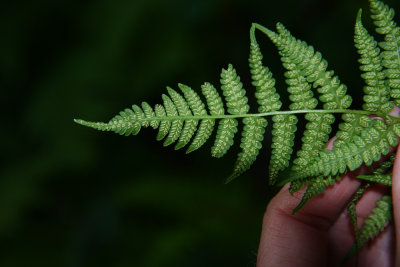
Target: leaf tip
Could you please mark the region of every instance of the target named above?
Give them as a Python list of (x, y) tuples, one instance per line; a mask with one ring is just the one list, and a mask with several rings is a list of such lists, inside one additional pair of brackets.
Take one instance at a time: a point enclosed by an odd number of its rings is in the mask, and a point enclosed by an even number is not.
[(233, 180), (239, 176), (237, 173), (234, 173), (232, 174), (226, 179), (225, 184), (227, 184), (231, 182)]

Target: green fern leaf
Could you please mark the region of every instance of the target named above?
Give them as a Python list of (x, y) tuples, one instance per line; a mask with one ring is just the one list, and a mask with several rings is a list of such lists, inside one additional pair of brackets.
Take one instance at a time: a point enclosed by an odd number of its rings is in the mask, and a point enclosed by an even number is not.
[[(171, 127), (172, 122), (168, 120), (164, 120), (159, 123), (159, 130), (156, 138), (158, 142), (159, 141), (160, 141), (166, 137)], [(159, 118), (167, 117), (167, 114), (164, 107), (162, 105), (158, 104), (156, 104), (155, 107), (155, 116)], [(160, 122), (156, 120), (154, 120), (157, 122)]]
[(371, 17), (376, 27), (376, 31), (380, 34), (384, 35), (384, 41), (379, 43), (379, 45), (384, 51), (381, 52), (382, 64), (385, 69), (386, 83), (390, 88), (390, 95), (394, 100), (396, 105), (400, 105), (400, 29), (393, 20), (395, 14), (394, 10), (390, 8), (381, 1), (374, 0), (370, 0), (370, 9), (372, 14)]
[(272, 76), (272, 74), (267, 67), (263, 66), (262, 61), (263, 57), (258, 44), (255, 39), (254, 34), (255, 27), (252, 27), (251, 32), (251, 39), (250, 50), (249, 63), (252, 80), (252, 84), (256, 89), (255, 96), (259, 105), (258, 112), (263, 113), (279, 110), (282, 105), (279, 95), (276, 91), (275, 84), (275, 80)]
[[(360, 235), (358, 227), (358, 223), (356, 205), (357, 203), (361, 198), (365, 192), (370, 186), (372, 184), (368, 183), (362, 186), (357, 190), (352, 199), (347, 207), (347, 211), (349, 212), (350, 220), (351, 224), (352, 224), (355, 235), (355, 250), (359, 250), (358, 244), (362, 243), (361, 242)], [(350, 258), (353, 255), (349, 255)], [(347, 262), (347, 259), (343, 260)]]
[[(166, 139), (165, 140), (163, 145), (166, 146), (170, 145), (176, 141), (179, 137), (183, 127), (183, 121), (181, 120), (173, 120), (171, 124), (171, 129), (170, 127), (169, 133)], [(174, 103), (168, 96), (163, 94), (162, 97), (166, 111), (168, 117), (178, 117), (179, 115), (178, 111)]]
[(296, 207), (293, 211), (293, 214), (297, 213), (309, 200), (315, 196), (325, 192), (326, 188), (334, 184), (336, 180), (340, 180), (340, 176), (335, 177), (329, 176), (327, 177), (319, 176), (312, 180), (311, 180), (308, 186), (306, 191), (303, 196), (301, 202)]
[(215, 142), (211, 150), (211, 153), (213, 157), (219, 158), (225, 155), (226, 153), (233, 144), (234, 142), (234, 136), (237, 132), (238, 123), (236, 119), (221, 119), (218, 126)]
[(365, 81), (364, 92), (365, 94), (363, 98), (365, 102), (362, 109), (374, 112), (379, 111), (385, 114), (389, 113), (393, 108), (393, 103), (389, 102), (390, 94), (389, 88), (385, 84), (385, 72), (384, 74), (380, 54), (380, 50), (377, 46), (377, 43), (364, 27), (361, 21), (362, 10), (360, 9), (358, 13), (355, 28), (355, 33), (354, 37), (355, 45), (358, 50), (358, 53), (362, 56), (358, 63), (363, 64), (359, 67), (364, 72), (361, 76)]
[(292, 194), (298, 191), (304, 186), (308, 184), (316, 178), (314, 177), (310, 177), (306, 178), (293, 181), (290, 183), (289, 192), (291, 194)]
[(382, 197), (382, 199), (377, 201), (377, 205), (374, 209), (372, 213), (364, 220), (364, 223), (359, 232), (359, 239), (352, 247), (349, 252), (345, 257), (344, 262), (351, 258), (351, 257), (371, 239), (378, 235), (381, 231), (382, 232), (392, 218), (393, 217), (392, 204), (392, 199), (390, 195), (386, 195)]
[[(266, 116), (272, 116), (272, 134), (271, 157), (269, 168), (269, 182), (274, 185), (279, 172), (288, 167), (293, 152), (294, 138), (297, 128), (298, 114), (305, 114), (306, 126), (301, 139), (302, 143), (290, 173), (284, 182), (290, 181), (290, 193), (297, 191), (304, 185), (308, 185), (302, 199), (292, 213), (298, 212), (312, 197), (322, 193), (339, 179), (341, 174), (354, 170), (364, 164), (370, 166), (389, 153), (391, 147), (397, 146), (400, 135), (400, 119), (388, 114), (394, 108), (391, 100), (400, 105), (400, 29), (393, 21), (394, 11), (378, 0), (370, 0), (372, 17), (378, 33), (384, 35), (384, 41), (378, 44), (364, 27), (361, 20), (361, 9), (358, 14), (354, 31), (354, 42), (360, 56), (359, 62), (365, 84), (363, 110), (350, 110), (351, 98), (347, 93), (347, 88), (332, 71), (328, 69), (328, 63), (317, 50), (303, 41), (296, 39), (281, 23), (277, 24), (277, 33), (254, 23), (250, 31), (250, 51), (249, 62), (252, 81), (258, 106), (258, 113), (249, 114), (250, 107), (240, 79), (232, 65), (221, 71), (221, 84), (223, 100), (213, 85), (206, 83), (201, 87), (206, 104), (196, 92), (186, 85), (179, 84), (180, 93), (167, 86), (168, 94), (162, 94), (163, 103), (151, 107), (146, 101), (122, 111), (107, 123), (74, 120), (78, 123), (103, 131), (112, 131), (125, 136), (138, 134), (142, 127), (151, 127), (158, 130), (156, 139), (164, 142), (164, 147), (175, 143), (175, 150), (189, 145), (186, 154), (198, 149), (210, 138), (217, 120), (218, 124), (215, 141), (211, 149), (212, 156), (219, 157), (225, 155), (234, 142), (239, 120), (243, 122), (240, 145), (241, 149), (228, 182), (245, 172), (255, 161), (261, 148), (267, 123)], [(390, 157), (373, 170), (371, 175), (361, 175), (357, 178), (368, 181), (356, 193), (347, 208), (355, 231), (356, 241), (348, 257), (378, 233), (391, 218), (391, 198), (386, 196), (378, 202), (378, 206), (366, 220), (362, 229), (358, 232), (357, 223), (356, 204), (370, 184), (377, 182), (391, 187), (392, 174), (388, 173), (393, 166), (394, 156)], [(269, 69), (263, 65), (261, 51), (255, 37), (256, 28), (269, 37), (278, 49), (283, 66), (286, 70), (284, 74), (290, 101), (289, 110), (280, 111), (282, 103), (275, 87), (275, 80)], [(333, 149), (325, 152), (325, 144), (329, 138), (335, 118), (333, 114), (343, 114)], [(319, 100), (323, 109), (317, 110)], [(373, 119), (378, 116), (383, 119)]]
[(159, 125), (159, 121), (154, 120), (150, 120), (156, 116), (156, 115), (152, 107), (146, 102), (142, 102), (142, 107), (144, 114), (144, 118), (148, 119), (146, 123), (144, 123), (144, 127), (148, 127), (150, 125), (153, 129), (157, 129)]
[[(185, 153), (189, 153), (201, 147), (208, 139), (212, 133), (215, 122), (214, 120), (206, 119), (201, 121), (198, 131), (191, 144)], [(181, 84), (177, 84), (183, 93), (192, 111), (194, 116), (202, 116), (207, 115), (207, 112), (205, 106), (201, 100), (198, 94), (188, 86)], [(197, 126), (192, 125), (195, 127)], [(222, 105), (222, 100), (221, 103)], [(223, 114), (223, 109), (222, 112)]]
[[(186, 120), (183, 128), (176, 145), (175, 146), (175, 150), (177, 150), (185, 146), (190, 140), (196, 130), (197, 124), (198, 124), (198, 120)], [(186, 101), (181, 95), (171, 88), (167, 87), (168, 92), (170, 95), (174, 103), (177, 108), (179, 116), (185, 116), (189, 117), (192, 116), (192, 113), (187, 102)], [(182, 120), (177, 120), (180, 121)]]
[(240, 78), (237, 74), (236, 71), (230, 63), (227, 69), (222, 69), (221, 75), (221, 79), (220, 81), (222, 86), (221, 88), (227, 104), (227, 109), (228, 113), (233, 114), (246, 114), (249, 110), (249, 106), (247, 103), (248, 100), (246, 96), (246, 92), (243, 88), (243, 84), (240, 82)]
[[(245, 114), (249, 111), (249, 107), (247, 103), (247, 98), (245, 95), (246, 93), (241, 82), (240, 83), (240, 78), (236, 73), (236, 71), (230, 63), (228, 68), (222, 70), (221, 75), (221, 81), (223, 94), (225, 98), (227, 107), (228, 113), (233, 114)], [(233, 138), (237, 130), (238, 123), (236, 119), (223, 119), (219, 122), (216, 139), (214, 145), (212, 149), (212, 155), (217, 158), (221, 157), (226, 154), (226, 153), (233, 144), (234, 142)]]
[[(205, 83), (202, 87), (202, 92), (206, 99), (209, 110), (211, 115), (222, 115), (225, 113), (223, 103), (221, 98), (217, 91), (213, 85), (209, 83)], [(221, 148), (226, 146), (220, 144), (224, 139), (220, 137), (226, 134), (230, 135), (235, 133), (235, 128), (237, 132), (237, 124), (233, 121), (229, 121), (221, 120), (219, 129), (217, 133), (217, 138), (218, 142), (215, 142), (214, 146), (212, 147), (211, 152), (212, 156), (217, 157), (221, 157), (226, 153)], [(232, 126), (232, 131), (224, 131), (225, 127), (229, 127), (231, 123), (236, 125)], [(210, 120), (210, 128), (212, 123), (214, 127), (215, 120)], [(233, 144), (233, 136), (228, 139), (232, 142), (229, 147)], [(207, 119), (203, 121), (208, 121)]]
[(392, 184), (392, 175), (391, 173), (389, 174), (382, 174), (364, 175), (358, 175), (357, 178), (371, 182), (379, 183), (384, 185), (391, 186)]
[(251, 118), (253, 117), (243, 119), (244, 126), (242, 134), (241, 146), (242, 150), (238, 155), (238, 159), (234, 167), (233, 174), (229, 176), (226, 182), (227, 183), (231, 181), (240, 175), (244, 172), (249, 169), (256, 159), (262, 146), (261, 143), (264, 137), (265, 129), (267, 125), (267, 120), (263, 118)]

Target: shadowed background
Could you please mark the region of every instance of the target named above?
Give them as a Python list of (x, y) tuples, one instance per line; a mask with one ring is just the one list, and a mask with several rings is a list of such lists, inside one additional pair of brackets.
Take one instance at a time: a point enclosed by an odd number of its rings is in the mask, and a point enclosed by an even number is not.
[[(45, 0), (2, 2), (0, 12), (0, 85), (2, 114), (0, 188), (0, 266), (218, 266), (254, 266), (263, 213), (268, 201), (276, 190), (267, 186), (267, 156), (270, 150), (264, 148), (252, 169), (229, 185), (223, 184), (235, 161), (240, 135), (236, 137), (236, 145), (222, 160), (210, 157), (210, 141), (198, 151), (188, 155), (171, 147), (164, 148), (155, 139), (156, 131), (144, 128), (137, 137), (124, 137), (109, 133), (101, 133), (73, 123), (73, 117), (106, 122), (124, 108), (146, 101), (152, 105), (159, 103), (167, 85), (175, 88), (178, 82), (192, 86), (198, 93), (204, 80), (219, 86), (219, 72), (231, 62), (236, 68), (251, 99), (253, 94), (247, 62), (251, 21), (273, 29), (276, 22), (282, 22), (299, 38), (305, 40), (321, 52), (355, 97), (354, 106), (360, 107), (361, 83), (353, 41), (353, 28), (358, 7), (363, 7), (365, 25), (369, 26), (367, 1), (324, 0), (278, 1), (177, 0), (167, 1), (122, 0), (110, 1)], [(264, 55), (264, 62), (273, 72), (283, 99), (287, 99), (282, 69), (276, 49), (262, 34), (256, 33)], [(399, 2), (385, 1), (400, 11)], [(264, 144), (268, 147), (270, 140), (268, 133)]]

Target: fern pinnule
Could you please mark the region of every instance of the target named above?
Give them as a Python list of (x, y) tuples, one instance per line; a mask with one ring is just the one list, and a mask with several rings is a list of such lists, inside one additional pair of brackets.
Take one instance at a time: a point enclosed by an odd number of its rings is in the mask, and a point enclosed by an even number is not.
[(392, 174), (390, 173), (388, 174), (381, 174), (363, 175), (358, 175), (357, 178), (371, 182), (378, 183), (389, 186), (392, 186)]
[(377, 201), (377, 205), (374, 209), (372, 213), (364, 220), (364, 224), (360, 231), (360, 237), (364, 243), (371, 239), (371, 238), (375, 236), (386, 227), (388, 222), (392, 219), (393, 214), (392, 207), (392, 199), (390, 195), (386, 195), (382, 197), (382, 199)]
[[(358, 189), (355, 194), (354, 194), (352, 199), (346, 208), (349, 213), (350, 221), (353, 227), (354, 232), (355, 236), (355, 244), (354, 248), (356, 251), (360, 248), (358, 247), (361, 242), (360, 237), (360, 233), (358, 227), (358, 220), (356, 204), (359, 201), (366, 191), (371, 185), (370, 183), (366, 183), (359, 188)], [(347, 260), (346, 258), (345, 261)]]
[(372, 120), (369, 116), (365, 115), (353, 114), (343, 114), (342, 117), (343, 123), (342, 121), (339, 125), (339, 129), (336, 134), (337, 140), (334, 141), (335, 147), (339, 147), (344, 143), (348, 143), (352, 141), (354, 135), (355, 136), (359, 136), (361, 133), (363, 129), (367, 129), (369, 127)]
[(201, 86), (203, 95), (205, 96), (208, 108), (211, 115), (223, 115), (225, 112), (223, 103), (222, 99), (219, 94), (215, 87), (211, 84), (206, 82)]
[(358, 62), (361, 64), (360, 69), (364, 72), (361, 76), (365, 81), (366, 86), (363, 89), (365, 95), (363, 96), (364, 102), (363, 109), (373, 112), (379, 111), (387, 115), (393, 108), (393, 103), (389, 102), (390, 96), (389, 88), (385, 84), (385, 72), (384, 74), (380, 54), (380, 50), (377, 46), (377, 43), (364, 27), (361, 20), (362, 9), (360, 9), (358, 13), (355, 28), (354, 41), (359, 54), (362, 55)]
[(259, 46), (254, 37), (254, 26), (251, 31), (252, 31), (250, 49), (249, 63), (250, 71), (252, 79), (252, 84), (256, 89), (255, 96), (257, 100), (258, 106), (258, 112), (263, 113), (279, 110), (282, 105), (279, 94), (276, 91), (275, 84), (275, 80), (272, 75), (270, 71), (267, 67), (263, 66), (262, 61), (263, 57), (261, 52)]
[(221, 119), (218, 125), (215, 142), (211, 149), (212, 156), (218, 158), (223, 157), (232, 145), (233, 145), (234, 141), (234, 135), (237, 133), (238, 129), (238, 123), (236, 119)]
[(236, 71), (230, 63), (227, 69), (222, 69), (221, 76), (221, 88), (226, 101), (227, 109), (228, 113), (233, 114), (246, 114), (249, 110), (249, 106), (247, 103), (248, 100), (246, 96), (246, 92), (243, 88), (243, 84), (240, 82), (240, 78), (237, 74)]
[[(179, 137), (182, 130), (183, 125), (183, 121), (181, 120), (173, 120), (170, 127), (168, 135), (165, 140), (163, 144), (164, 146), (168, 146), (175, 142)], [(170, 117), (178, 117), (179, 115), (177, 108), (171, 98), (164, 94), (163, 93), (162, 97), (167, 116)]]
[(242, 150), (239, 154), (233, 170), (233, 173), (227, 178), (226, 183), (230, 182), (235, 178), (239, 176), (244, 172), (249, 169), (256, 159), (262, 146), (262, 141), (264, 138), (265, 129), (267, 125), (267, 120), (264, 118), (251, 118), (244, 118), (243, 121), (244, 125), (242, 133), (242, 137), (240, 146)]
[(297, 213), (309, 200), (315, 196), (325, 192), (326, 188), (332, 185), (336, 182), (335, 181), (340, 179), (340, 176), (333, 177), (331, 176), (323, 177), (325, 176), (318, 176), (310, 181), (306, 191), (303, 196), (301, 201), (300, 202), (293, 211), (293, 214)]
[(390, 94), (396, 105), (400, 105), (400, 28), (393, 20), (395, 14), (394, 10), (383, 3), (383, 2), (375, 0), (370, 0), (371, 17), (376, 27), (376, 32), (380, 34), (384, 35), (384, 41), (380, 42), (379, 45), (383, 50), (380, 55), (382, 59), (382, 64), (385, 69), (386, 83), (390, 88)]

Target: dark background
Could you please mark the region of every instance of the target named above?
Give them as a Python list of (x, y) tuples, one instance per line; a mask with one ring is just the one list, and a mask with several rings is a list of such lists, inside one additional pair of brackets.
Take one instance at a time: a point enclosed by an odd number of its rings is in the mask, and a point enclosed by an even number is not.
[[(264, 149), (252, 169), (229, 185), (222, 184), (231, 171), (238, 149), (237, 144), (223, 160), (210, 157), (210, 142), (200, 150), (189, 155), (155, 141), (156, 132), (145, 128), (137, 137), (126, 137), (95, 131), (73, 123), (73, 118), (107, 121), (121, 110), (144, 101), (153, 105), (160, 102), (166, 85), (175, 87), (178, 82), (187, 84), (198, 90), (205, 80), (218, 86), (220, 69), (234, 63), (251, 98), (250, 77), (247, 66), (250, 24), (256, 22), (273, 29), (276, 22), (282, 22), (298, 37), (313, 45), (321, 52), (355, 97), (355, 108), (360, 105), (361, 84), (352, 34), (358, 7), (364, 8), (364, 21), (367, 26), (368, 0), (234, 1), (221, 0), (169, 1), (122, 0), (108, 1), (27, 0), (23, 1), (3, 1), (0, 5), (0, 83), (2, 118), (0, 137), (2, 150), (0, 176), (0, 266), (235, 266), (254, 266), (263, 213), (268, 201), (276, 190), (267, 186), (267, 156), (269, 149)], [(257, 37), (263, 49), (265, 65), (269, 66), (277, 79), (278, 90), (284, 92), (283, 72), (277, 52), (264, 35), (258, 33)], [(400, 11), (399, 2), (385, 1)]]

